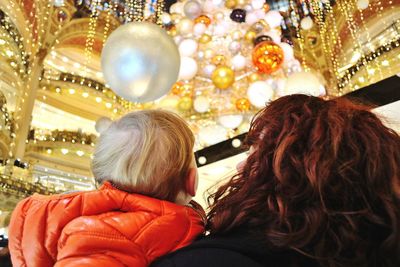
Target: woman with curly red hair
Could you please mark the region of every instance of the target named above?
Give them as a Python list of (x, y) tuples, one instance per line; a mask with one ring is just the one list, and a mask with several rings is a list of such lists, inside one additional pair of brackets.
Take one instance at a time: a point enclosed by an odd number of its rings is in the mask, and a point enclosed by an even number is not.
[(247, 159), (238, 169), (238, 174), (211, 196), (208, 228), (210, 235), (181, 250), (167, 256), (152, 266), (192, 266), (230, 266), (272, 266), (309, 267), (318, 266), (337, 267), (342, 266), (385, 267), (400, 266), (400, 138), (398, 134), (383, 125), (380, 119), (367, 108), (342, 98), (329, 100), (303, 95), (293, 95), (280, 98), (272, 102), (255, 117), (246, 140), (251, 149)]

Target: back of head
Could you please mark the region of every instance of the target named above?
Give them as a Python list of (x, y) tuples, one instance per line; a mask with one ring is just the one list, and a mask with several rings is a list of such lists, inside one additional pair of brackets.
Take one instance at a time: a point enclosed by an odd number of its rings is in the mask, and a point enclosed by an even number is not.
[(138, 193), (164, 200), (175, 201), (178, 193), (184, 189), (186, 176), (192, 163), (193, 155), (194, 136), (184, 120), (172, 112), (157, 110), (144, 110), (130, 113), (112, 123), (108, 129), (101, 133), (94, 154), (92, 165), (92, 170), (96, 180), (100, 183), (110, 181), (119, 188), (128, 192)]
[(315, 259), (323, 266), (400, 266), (400, 137), (392, 130), (384, 126), (378, 117), (367, 108), (344, 99), (325, 100), (311, 96), (299, 95), (292, 95), (277, 99), (260, 112), (252, 123), (247, 139), (253, 150), (240, 173), (219, 189), (211, 198), (213, 203), (209, 217), (210, 221), (210, 231), (216, 233), (228, 231), (244, 225), (263, 233), (270, 248), (294, 250), (302, 254)]

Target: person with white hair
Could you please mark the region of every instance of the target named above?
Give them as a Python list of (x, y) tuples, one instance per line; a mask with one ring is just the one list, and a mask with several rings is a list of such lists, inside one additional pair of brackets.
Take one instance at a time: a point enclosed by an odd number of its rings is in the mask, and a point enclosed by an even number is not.
[(204, 212), (198, 204), (188, 206), (197, 189), (197, 170), (193, 152), (194, 136), (184, 120), (171, 112), (156, 110), (148, 110), (129, 113), (113, 123), (101, 133), (93, 156), (92, 169), (95, 179), (100, 186), (98, 190), (49, 196), (34, 195), (20, 202), (14, 211), (11, 220), (9, 232), (9, 245), (13, 266), (133, 266), (137, 267), (146, 266), (161, 256), (189, 244), (204, 231)]

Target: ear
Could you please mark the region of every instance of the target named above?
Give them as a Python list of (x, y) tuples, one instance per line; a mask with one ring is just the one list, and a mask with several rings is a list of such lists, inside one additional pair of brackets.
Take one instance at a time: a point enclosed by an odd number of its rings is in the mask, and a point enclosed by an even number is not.
[(197, 188), (197, 169), (195, 168), (190, 168), (187, 176), (186, 179), (185, 187), (186, 193), (193, 197), (195, 196)]

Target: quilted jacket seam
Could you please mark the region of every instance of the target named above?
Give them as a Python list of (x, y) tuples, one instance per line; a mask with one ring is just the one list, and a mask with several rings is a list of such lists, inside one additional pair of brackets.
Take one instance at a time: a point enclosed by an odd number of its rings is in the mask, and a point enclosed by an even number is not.
[(190, 214), (189, 216), (188, 211), (189, 210), (185, 209), (186, 218), (189, 222), (189, 228), (188, 226), (187, 231), (185, 235), (184, 236), (177, 245), (176, 247), (180, 247), (183, 242), (187, 240), (188, 236), (190, 235), (193, 224), (193, 222), (190, 218)]
[(27, 266), (26, 260), (24, 254), (22, 247), (22, 234), (25, 227), (26, 221), (27, 209), (26, 211), (25, 206), (29, 204), (29, 209), (30, 207), (32, 202), (30, 201), (26, 201), (21, 208), (21, 213), (23, 210), (23, 214), (20, 215), (23, 216), (23, 221), (20, 227), (21, 238), (19, 239), (18, 240), (18, 246), (20, 249), (20, 251), (22, 258), (24, 266)]
[[(48, 225), (49, 225), (47, 221), (49, 218), (48, 214), (50, 213), (48, 211), (49, 207), (49, 203), (47, 203), (45, 211), (45, 215), (44, 218), (46, 219), (46, 223), (44, 227), (44, 237), (43, 242), (44, 252), (45, 250), (50, 259), (54, 262), (55, 260), (52, 256), (46, 245), (47, 237), (47, 231)], [(56, 256), (57, 258), (57, 255)]]

